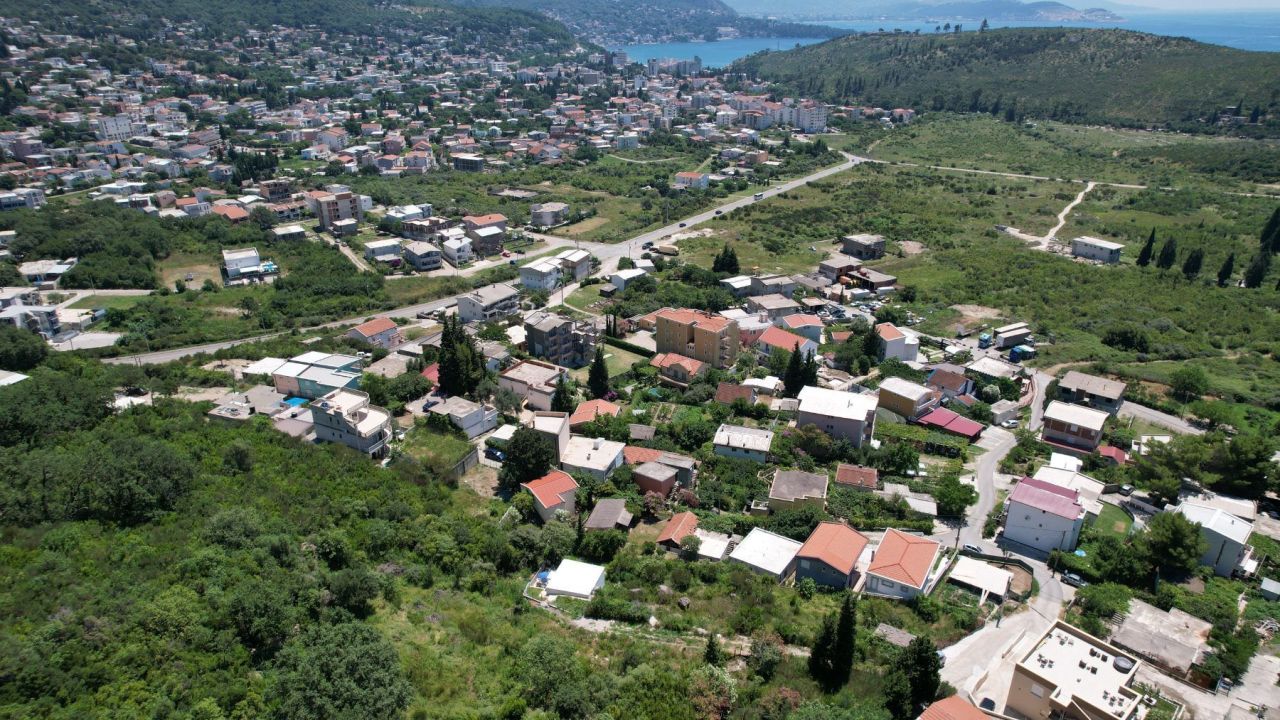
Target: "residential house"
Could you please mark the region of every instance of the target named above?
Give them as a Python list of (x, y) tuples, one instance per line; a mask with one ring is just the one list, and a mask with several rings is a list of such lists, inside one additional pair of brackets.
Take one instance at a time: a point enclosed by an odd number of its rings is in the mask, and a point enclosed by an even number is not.
[(405, 339), (398, 325), (392, 320), (388, 318), (375, 318), (353, 328), (346, 333), (347, 337), (368, 343), (375, 346), (387, 349), (392, 349), (404, 343)]
[(875, 330), (880, 339), (881, 353), (881, 359), (896, 359), (906, 363), (916, 362), (919, 349), (919, 341), (917, 336), (905, 333), (891, 323), (885, 322), (876, 325)]
[(530, 208), (530, 224), (544, 229), (556, 226), (565, 222), (570, 207), (562, 202), (547, 202), (534, 204)]
[(1008, 499), (1004, 534), (1004, 538), (1045, 553), (1055, 549), (1069, 552), (1075, 550), (1086, 515), (1078, 491), (1042, 480), (1024, 477), (1017, 484)]
[(576, 322), (568, 318), (543, 311), (536, 311), (525, 317), (524, 323), (526, 351), (532, 356), (561, 366), (573, 368), (585, 366), (592, 360), (598, 340), (598, 332), (592, 322)]
[(552, 520), (557, 512), (562, 510), (567, 513), (573, 513), (575, 505), (575, 497), (578, 485), (568, 473), (553, 469), (545, 476), (520, 485), (531, 494), (534, 500), (534, 506), (540, 518), (545, 522)]
[(568, 249), (557, 254), (554, 259), (559, 262), (564, 271), (567, 282), (580, 282), (590, 275), (592, 270), (592, 256), (588, 251), (577, 249)]
[(913, 420), (922, 416), (938, 404), (939, 396), (929, 388), (899, 377), (888, 377), (882, 381), (878, 390), (878, 399), (879, 407), (886, 409), (908, 420)]
[(441, 268), (443, 256), (441, 250), (436, 245), (423, 241), (411, 241), (403, 244), (402, 254), (406, 263), (417, 271), (429, 271)]
[(681, 551), (681, 544), (685, 537), (693, 535), (698, 523), (698, 518), (694, 513), (686, 511), (674, 514), (663, 527), (656, 541), (658, 545), (673, 551)]
[(937, 701), (926, 707), (917, 720), (990, 720), (990, 716), (969, 702), (958, 695), (954, 695)]
[(383, 240), (373, 240), (365, 243), (364, 250), (364, 255), (367, 260), (378, 262), (385, 262), (389, 263), (400, 260), (402, 249), (399, 241), (392, 239), (385, 239)]
[(614, 470), (622, 465), (624, 444), (600, 438), (592, 438), (581, 436), (572, 436), (561, 458), (561, 465), (566, 471), (584, 473), (603, 480)]
[(792, 314), (781, 318), (777, 322), (778, 326), (787, 331), (805, 338), (820, 345), (823, 340), (825, 325), (820, 317), (810, 314)]
[(499, 374), (498, 383), (500, 387), (510, 390), (523, 398), (530, 409), (550, 411), (552, 398), (559, 378), (568, 378), (568, 372), (565, 368), (536, 360), (522, 360)]
[(926, 593), (937, 578), (935, 571), (943, 554), (941, 544), (931, 539), (891, 528), (886, 531), (867, 568), (866, 593), (907, 600)]
[(604, 567), (565, 558), (560, 563), (557, 568), (549, 573), (545, 582), (544, 593), (551, 599), (563, 596), (585, 600), (590, 600), (594, 593), (604, 587), (606, 570)]
[(795, 574), (797, 580), (809, 578), (819, 585), (840, 589), (854, 587), (857, 577), (856, 565), (869, 541), (867, 537), (844, 524), (833, 522), (820, 522), (797, 552)]
[(802, 389), (798, 396), (799, 403), (797, 427), (813, 424), (835, 439), (846, 439), (857, 448), (871, 441), (874, 430), (875, 418), (878, 401), (875, 395), (859, 394), (809, 386)]
[(1185, 500), (1173, 510), (1200, 526), (1200, 532), (1207, 544), (1207, 549), (1200, 559), (1200, 564), (1210, 566), (1216, 575), (1223, 577), (1232, 577), (1233, 573), (1244, 564), (1251, 554), (1252, 548), (1247, 544), (1253, 531), (1253, 523), (1205, 503)]
[(694, 380), (707, 372), (709, 368), (706, 364), (698, 360), (675, 353), (659, 353), (650, 360), (650, 365), (658, 369), (660, 382), (681, 389), (686, 389)]
[(540, 435), (548, 439), (555, 449), (557, 458), (562, 457), (568, 447), (571, 434), (571, 422), (568, 413), (552, 411), (535, 411), (532, 419), (531, 428)]
[(430, 413), (447, 417), (451, 423), (463, 432), (469, 440), (496, 428), (499, 414), (494, 406), (473, 402), (461, 396), (451, 396), (444, 401), (431, 407)]
[(487, 322), (515, 314), (519, 311), (519, 292), (509, 285), (499, 283), (479, 288), (459, 297), (457, 301), (458, 315), (464, 322)]
[(664, 498), (668, 497), (677, 485), (678, 471), (674, 468), (655, 461), (649, 461), (636, 466), (633, 470), (633, 480), (640, 489), (646, 494), (651, 492), (659, 494)]
[(1081, 236), (1072, 240), (1071, 251), (1074, 257), (1097, 261), (1106, 264), (1119, 264), (1124, 245), (1087, 236)]
[(522, 286), (530, 290), (536, 290), (551, 291), (562, 285), (564, 278), (563, 269), (560, 263), (552, 258), (542, 258), (519, 268), (519, 275)]
[(1079, 372), (1071, 369), (1058, 382), (1059, 398), (1065, 402), (1088, 406), (1115, 415), (1123, 403), (1123, 398), (1126, 388), (1125, 383)]
[(465, 231), (471, 242), (471, 246), (474, 253), (485, 257), (501, 252), (505, 236), (505, 231), (495, 226), (487, 226)]
[(776, 349), (787, 353), (800, 352), (803, 357), (809, 357), (816, 354), (820, 344), (808, 338), (791, 333), (776, 326), (772, 326), (765, 330), (756, 340), (756, 349), (762, 360), (766, 360)]
[(771, 577), (780, 582), (793, 576), (796, 555), (802, 547), (802, 543), (760, 528), (756, 526), (733, 550), (729, 556), (730, 560), (744, 565), (755, 572)]
[(879, 480), (877, 468), (840, 463), (837, 467), (835, 475), (836, 484), (857, 490), (873, 492), (879, 488)]
[(837, 253), (831, 257), (821, 261), (818, 266), (818, 274), (822, 277), (836, 283), (840, 277), (849, 276), (862, 265), (862, 261), (848, 255)]
[(585, 531), (617, 530), (629, 530), (633, 518), (632, 514), (627, 510), (625, 500), (618, 498), (600, 499), (583, 526)]
[(751, 280), (750, 296), (768, 296), (775, 295), (780, 296), (784, 299), (790, 299), (797, 288), (797, 282), (790, 276), (778, 274), (751, 275)]
[(972, 379), (962, 374), (944, 369), (934, 369), (929, 374), (926, 380), (926, 385), (941, 394), (943, 398), (948, 400), (967, 395), (973, 395), (976, 390), (975, 384)]
[(615, 271), (610, 277), (610, 283), (620, 292), (625, 291), (628, 286), (636, 280), (648, 274), (648, 271), (638, 268), (632, 268)]
[(345, 388), (357, 388), (361, 379), (360, 360), (353, 356), (311, 351), (286, 360), (268, 358), (256, 363), (253, 371), (246, 369), (245, 374), (270, 374), (276, 390), (282, 394), (310, 399), (319, 398), (335, 390)]
[(1136, 717), (1142, 695), (1132, 687), (1138, 668), (1138, 660), (1116, 647), (1058, 619), (1015, 665), (1006, 700), (1006, 713), (1028, 718), (1052, 718), (1064, 720), (1097, 720), (1104, 718), (1131, 720)]
[(576, 432), (582, 426), (591, 422), (600, 417), (617, 417), (621, 411), (621, 407), (611, 402), (601, 399), (592, 399), (580, 403), (570, 417), (569, 421), (570, 429)]
[(462, 237), (450, 237), (444, 240), (441, 244), (442, 257), (455, 267), (460, 267), (471, 263), (474, 259), (470, 238)]
[(844, 236), (841, 240), (844, 254), (859, 261), (875, 260), (884, 256), (885, 252), (886, 241), (883, 236), (872, 234), (857, 234)]
[(1046, 442), (1085, 452), (1092, 452), (1100, 443), (1104, 426), (1109, 416), (1106, 412), (1055, 400), (1044, 410), (1043, 421), (1042, 439)]
[(656, 323), (655, 340), (657, 353), (674, 353), (700, 361), (718, 369), (722, 369), (733, 366), (741, 345), (737, 322), (720, 316), (696, 310), (664, 308), (655, 314)]
[(776, 469), (771, 483), (768, 499), (770, 510), (776, 512), (782, 510), (795, 508), (805, 505), (810, 505), (821, 509), (825, 508), (829, 479), (827, 475), (796, 470), (788, 470)]
[(686, 171), (676, 173), (674, 184), (675, 187), (681, 189), (695, 189), (704, 190), (709, 187), (710, 174), (705, 173)]
[(391, 415), (387, 410), (370, 404), (369, 396), (363, 392), (344, 388), (330, 392), (310, 405), (317, 441), (341, 443), (355, 450), (376, 458), (385, 456), (388, 450), (387, 443), (391, 437)]
[(713, 450), (715, 454), (726, 457), (750, 460), (761, 463), (767, 462), (774, 435), (773, 431), (764, 429), (722, 424), (717, 430), (713, 440)]
[(771, 322), (775, 322), (781, 318), (801, 311), (801, 305), (790, 298), (776, 293), (749, 297), (746, 303), (748, 312), (760, 314), (768, 318)]

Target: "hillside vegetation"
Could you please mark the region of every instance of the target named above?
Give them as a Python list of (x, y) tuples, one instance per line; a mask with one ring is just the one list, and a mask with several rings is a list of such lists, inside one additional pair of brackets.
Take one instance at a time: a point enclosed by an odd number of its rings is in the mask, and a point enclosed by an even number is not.
[[(1193, 41), (1118, 30), (1059, 28), (993, 30), (979, 33), (917, 35), (905, 34), (850, 36), (793, 50), (757, 54), (738, 62), (738, 69), (782, 83), (798, 94), (821, 96), (830, 100), (935, 111), (985, 112), (1009, 118), (1036, 117), (1142, 126), (1203, 127), (1202, 119), (1213, 117), (1224, 107), (1243, 103), (1247, 115), (1257, 107), (1262, 115), (1276, 115), (1280, 86), (1280, 53), (1247, 52)], [(1280, 133), (1280, 120), (1272, 118), (1267, 129)]]

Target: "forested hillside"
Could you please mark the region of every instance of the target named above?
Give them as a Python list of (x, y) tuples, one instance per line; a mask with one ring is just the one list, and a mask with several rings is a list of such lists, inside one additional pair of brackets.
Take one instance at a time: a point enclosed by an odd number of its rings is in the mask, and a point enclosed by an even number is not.
[[(833, 101), (934, 110), (990, 113), (1012, 119), (1023, 116), (1141, 126), (1166, 124), (1182, 128), (1204, 127), (1200, 120), (1215, 117), (1223, 108), (1243, 103), (1245, 114), (1280, 115), (1280, 54), (1241, 51), (1192, 41), (1119, 30), (1040, 28), (993, 30), (979, 33), (897, 34), (846, 37), (789, 51), (762, 53), (740, 61), (738, 68), (764, 78), (780, 81), (800, 95), (819, 95)], [(1271, 132), (1280, 132), (1279, 117), (1267, 124)]]

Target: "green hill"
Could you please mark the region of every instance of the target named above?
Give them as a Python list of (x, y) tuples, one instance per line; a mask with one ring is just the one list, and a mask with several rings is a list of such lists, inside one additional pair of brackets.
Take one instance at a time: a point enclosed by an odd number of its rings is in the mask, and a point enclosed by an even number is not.
[(789, 51), (760, 53), (740, 61), (736, 68), (786, 85), (795, 92), (836, 101), (937, 111), (984, 112), (1010, 117), (1028, 116), (1127, 125), (1201, 126), (1202, 119), (1215, 117), (1225, 107), (1243, 103), (1246, 116), (1256, 107), (1271, 114), (1271, 130), (1280, 130), (1280, 53), (1249, 52), (1176, 38), (1110, 29), (1036, 28), (941, 34), (883, 34), (845, 37)]

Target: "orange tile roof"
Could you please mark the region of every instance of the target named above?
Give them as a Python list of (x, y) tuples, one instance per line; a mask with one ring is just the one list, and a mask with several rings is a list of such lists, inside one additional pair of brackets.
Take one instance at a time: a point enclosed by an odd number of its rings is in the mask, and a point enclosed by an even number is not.
[(507, 216), (497, 213), (490, 214), (464, 217), (464, 221), (476, 225), (485, 225), (503, 222), (507, 222)]
[(869, 567), (868, 572), (919, 589), (924, 586), (935, 558), (940, 549), (940, 544), (933, 540), (919, 536), (908, 534), (895, 529), (887, 529)]
[(691, 512), (684, 512), (673, 515), (660, 533), (656, 541), (658, 543), (670, 541), (678, 543), (693, 533), (698, 524), (698, 517)]
[(593, 399), (579, 404), (570, 418), (570, 426), (591, 422), (600, 415), (606, 415), (612, 417), (617, 417), (622, 409), (618, 405), (601, 399)]
[(629, 465), (640, 464), (647, 462), (655, 461), (662, 456), (663, 451), (649, 448), (628, 445), (624, 447), (624, 462)]
[(952, 696), (938, 701), (927, 707), (920, 716), (919, 720), (990, 720), (986, 714), (970, 703), (957, 696)]
[(903, 333), (891, 323), (886, 322), (876, 325), (876, 331), (882, 340), (889, 341), (900, 339), (904, 337)]
[(212, 212), (234, 222), (245, 220), (249, 217), (249, 213), (241, 207), (224, 205), (216, 205), (212, 207)]
[(561, 495), (579, 488), (575, 480), (567, 473), (558, 470), (554, 470), (541, 478), (522, 484), (544, 507), (551, 508), (560, 505), (565, 499)]
[(798, 552), (797, 557), (816, 559), (847, 575), (853, 572), (856, 562), (868, 543), (867, 537), (843, 524), (831, 522), (820, 522)]
[(675, 353), (661, 353), (652, 358), (650, 364), (654, 367), (661, 369), (665, 369), (674, 366), (679, 366), (684, 368), (689, 375), (695, 375), (703, 368), (704, 362)]
[(376, 318), (355, 327), (354, 330), (366, 337), (370, 337), (387, 331), (397, 327), (395, 322), (388, 318)]
[(698, 327), (719, 331), (727, 327), (732, 321), (722, 316), (686, 308), (677, 309), (662, 309), (653, 314), (655, 324), (658, 318), (667, 319), (685, 325), (694, 325)]
[(799, 347), (803, 348), (806, 344), (812, 342), (806, 339), (775, 326), (771, 326), (760, 335), (758, 342), (776, 348), (782, 349), (788, 352), (793, 352)]
[(789, 327), (796, 328), (814, 326), (823, 327), (823, 322), (818, 316), (809, 314), (793, 314), (783, 318), (783, 323)]
[(835, 476), (835, 483), (876, 490), (878, 483), (878, 471), (874, 468), (840, 463), (837, 468)]

